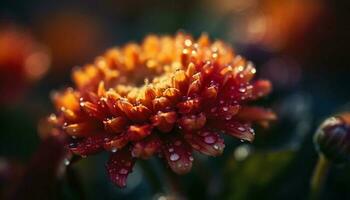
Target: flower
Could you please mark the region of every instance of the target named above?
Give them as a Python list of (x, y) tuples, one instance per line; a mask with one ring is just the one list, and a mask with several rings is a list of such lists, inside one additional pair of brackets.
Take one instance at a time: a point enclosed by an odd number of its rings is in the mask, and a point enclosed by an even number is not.
[(179, 33), (173, 37), (151, 35), (145, 38), (141, 45), (131, 43), (121, 48), (114, 48), (109, 50), (103, 55), (97, 58), (93, 64), (86, 65), (73, 71), (73, 80), (76, 87), (57, 92), (53, 96), (53, 100), (58, 112), (50, 117), (52, 122), (56, 124), (59, 131), (67, 136), (68, 148), (74, 153), (84, 157), (104, 150), (110, 152), (110, 156), (107, 166), (108, 173), (113, 182), (123, 188), (126, 184), (126, 178), (131, 171), (137, 159), (147, 159), (156, 154), (160, 155), (175, 173), (184, 174), (190, 171), (193, 162), (192, 151), (194, 150), (209, 156), (219, 156), (225, 147), (221, 132), (241, 140), (250, 141), (254, 140), (254, 131), (251, 127), (252, 123), (258, 123), (265, 125), (276, 118), (274, 113), (260, 107), (250, 106), (246, 104), (270, 93), (271, 85), (267, 80), (251, 81), (256, 71), (252, 63), (235, 54), (231, 47), (221, 41), (211, 42), (207, 35), (203, 34), (197, 41), (190, 36), (183, 33)]
[(328, 118), (321, 124), (316, 133), (314, 137), (314, 141), (315, 143), (316, 149), (328, 159), (336, 163), (345, 163), (350, 161), (350, 113), (343, 113), (332, 117)]

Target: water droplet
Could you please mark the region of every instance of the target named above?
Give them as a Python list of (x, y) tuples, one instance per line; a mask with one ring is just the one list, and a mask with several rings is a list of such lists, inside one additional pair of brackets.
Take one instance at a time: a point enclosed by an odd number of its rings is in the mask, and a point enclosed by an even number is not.
[(186, 44), (184, 45), (188, 47), (192, 45), (192, 41), (188, 39), (186, 39), (184, 43)]
[(76, 148), (77, 147), (77, 143), (75, 142), (73, 142), (69, 144), (69, 148)]
[(237, 130), (243, 132), (247, 130), (243, 127), (238, 127)]
[(123, 168), (119, 170), (119, 174), (121, 174), (126, 175), (128, 172), (128, 170)]
[(112, 148), (111, 151), (113, 153), (117, 152), (117, 148)]
[(173, 148), (169, 148), (168, 150), (169, 152), (173, 152), (175, 150)]
[(137, 153), (136, 155), (135, 151), (131, 151), (131, 156), (135, 158), (136, 156), (137, 158)]
[(191, 155), (189, 158), (190, 161), (193, 161), (194, 159)]
[(219, 150), (219, 146), (215, 144), (214, 146), (213, 144), (213, 147), (215, 150)]
[(64, 165), (67, 166), (70, 164), (70, 160), (66, 158), (64, 160)]
[(246, 92), (246, 89), (242, 87), (237, 90), (242, 93)]
[(215, 143), (216, 139), (212, 136), (207, 136), (204, 138), (204, 142), (208, 144), (212, 144)]
[(170, 155), (170, 159), (171, 161), (175, 161), (179, 160), (180, 156), (178, 154), (174, 153)]
[(224, 110), (222, 111), (226, 111), (224, 112), (228, 111), (228, 106), (227, 108), (226, 106), (222, 108)]

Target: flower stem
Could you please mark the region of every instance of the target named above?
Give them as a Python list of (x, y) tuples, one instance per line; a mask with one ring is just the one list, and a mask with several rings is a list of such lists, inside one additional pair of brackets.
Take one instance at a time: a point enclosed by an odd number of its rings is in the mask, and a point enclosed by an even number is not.
[(324, 183), (330, 166), (330, 162), (325, 156), (321, 154), (315, 167), (311, 181), (310, 194), (310, 200), (314, 200), (319, 199), (321, 191), (323, 188)]

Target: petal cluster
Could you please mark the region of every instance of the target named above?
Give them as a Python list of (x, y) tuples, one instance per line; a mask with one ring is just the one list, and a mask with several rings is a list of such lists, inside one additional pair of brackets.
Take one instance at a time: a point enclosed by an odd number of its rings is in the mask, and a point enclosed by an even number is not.
[(110, 159), (107, 164), (107, 172), (114, 183), (121, 187), (125, 186), (127, 176), (131, 172), (136, 159), (147, 159), (154, 155), (161, 155), (175, 173), (184, 174), (191, 170), (193, 159), (192, 152), (197, 151), (206, 155), (215, 156), (221, 155), (225, 146), (222, 134), (231, 135), (241, 140), (250, 141), (254, 140), (254, 130), (250, 127), (254, 123), (265, 125), (276, 118), (274, 113), (260, 107), (248, 106), (248, 103), (266, 95), (270, 92), (271, 88), (270, 82), (265, 80), (252, 81), (256, 71), (252, 63), (235, 54), (232, 48), (221, 41), (211, 41), (205, 33), (195, 41), (190, 35), (179, 33), (174, 36), (160, 36), (150, 35), (140, 44), (131, 43), (121, 48), (114, 48), (107, 51), (104, 55), (97, 57), (95, 62), (73, 70), (74, 88), (68, 88), (53, 95), (53, 100), (57, 110), (55, 117), (51, 116), (51, 120), (63, 134), (67, 136), (67, 145), (72, 152), (82, 156), (86, 156), (103, 151), (110, 151)]

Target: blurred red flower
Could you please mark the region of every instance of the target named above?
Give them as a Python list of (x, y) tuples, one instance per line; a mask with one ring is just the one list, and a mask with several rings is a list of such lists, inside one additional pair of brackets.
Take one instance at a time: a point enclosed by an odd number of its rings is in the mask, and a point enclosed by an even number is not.
[(32, 38), (30, 34), (16, 27), (8, 25), (0, 27), (0, 91), (1, 95), (0, 100), (0, 104), (10, 103), (16, 100), (26, 88), (30, 86), (32, 82), (41, 78), (48, 70), (50, 63), (50, 56), (44, 47)]

